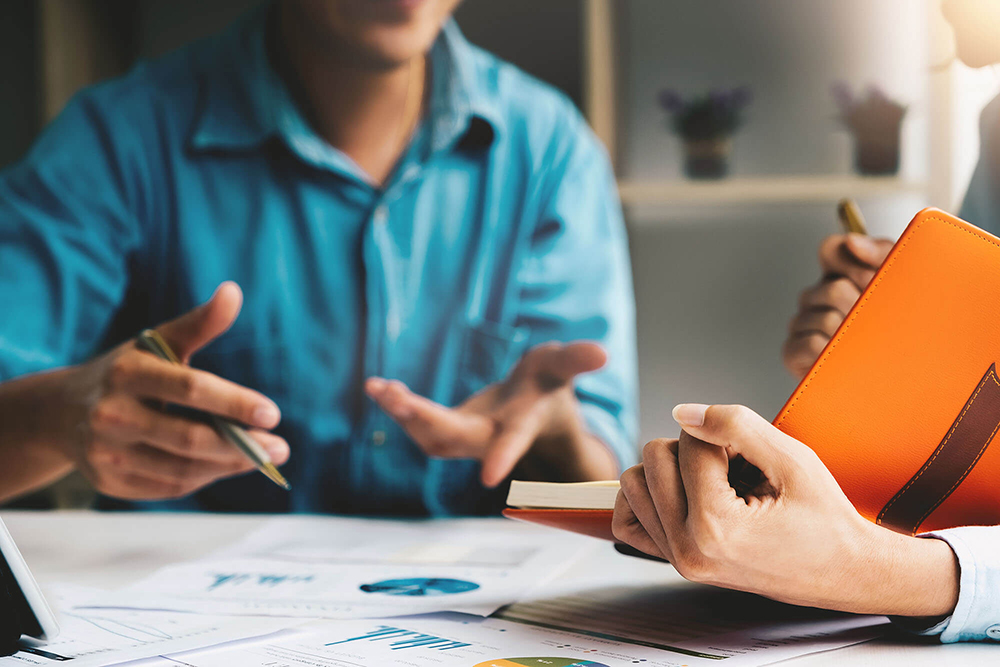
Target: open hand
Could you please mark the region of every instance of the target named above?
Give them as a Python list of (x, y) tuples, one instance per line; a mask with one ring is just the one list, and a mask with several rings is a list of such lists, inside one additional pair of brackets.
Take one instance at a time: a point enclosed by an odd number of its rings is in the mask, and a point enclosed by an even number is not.
[[(131, 340), (88, 363), (70, 370), (64, 381), (63, 401), (68, 404), (62, 415), (70, 432), (58, 439), (62, 452), (102, 494), (129, 499), (157, 499), (184, 496), (218, 479), (251, 471), (254, 464), (206, 424), (162, 411), (158, 406), (168, 403), (197, 409), (255, 427), (251, 432), (278, 465), (288, 459), (288, 444), (281, 438), (265, 431), (276, 426), (281, 418), (276, 404), (259, 393), (200, 370), (168, 363), (140, 349)], [(156, 329), (186, 365), (191, 355), (226, 331), (237, 318), (243, 295), (234, 283), (223, 283), (208, 302)]]
[[(928, 617), (949, 614), (957, 601), (958, 575), (955, 557), (944, 541), (903, 536), (869, 522), (859, 515), (817, 455), (805, 445), (778, 430), (761, 417), (743, 406), (686, 404), (675, 407), (674, 416), (684, 429), (679, 440), (654, 440), (645, 446), (642, 464), (625, 471), (613, 519), (616, 538), (647, 553), (669, 560), (681, 575), (691, 580), (759, 594), (784, 602), (852, 612)], [(740, 457), (760, 470), (761, 475), (753, 489), (738, 491), (730, 484), (730, 461)]]
[(617, 475), (617, 463), (606, 446), (585, 431), (573, 389), (573, 380), (577, 375), (598, 369), (606, 362), (605, 351), (595, 343), (581, 342), (566, 344), (550, 343), (537, 346), (528, 351), (505, 380), (487, 387), (455, 408), (446, 407), (411, 392), (402, 382), (371, 377), (365, 384), (366, 393), (388, 413), (430, 457), (470, 458), (482, 461), (482, 483), (488, 487), (495, 487), (507, 477), (522, 458), (530, 454), (561, 471), (568, 479), (601, 479)]
[(887, 239), (876, 239), (857, 234), (831, 235), (820, 246), (819, 259), (823, 274), (821, 280), (801, 294), (798, 311), (789, 325), (789, 335), (783, 347), (783, 357), (786, 368), (797, 378), (802, 378), (809, 370), (871, 280), (893, 246), (893, 242)]

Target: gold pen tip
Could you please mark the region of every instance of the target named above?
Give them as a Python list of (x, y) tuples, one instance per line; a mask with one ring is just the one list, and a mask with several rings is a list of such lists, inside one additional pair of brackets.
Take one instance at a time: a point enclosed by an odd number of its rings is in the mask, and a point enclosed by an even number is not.
[(276, 484), (287, 490), (291, 491), (291, 486), (288, 481), (284, 478), (274, 465), (270, 463), (265, 463), (260, 468), (261, 472), (264, 474)]

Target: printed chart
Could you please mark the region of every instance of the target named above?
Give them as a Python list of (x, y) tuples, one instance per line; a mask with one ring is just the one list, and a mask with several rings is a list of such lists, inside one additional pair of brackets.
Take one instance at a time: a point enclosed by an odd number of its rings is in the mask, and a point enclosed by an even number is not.
[(460, 594), (478, 589), (479, 585), (473, 582), (461, 580), (444, 578), (406, 578), (388, 580), (370, 584), (365, 584), (360, 587), (363, 592), (397, 596), (431, 596)]
[(261, 642), (235, 643), (222, 650), (197, 651), (171, 656), (171, 665), (183, 664), (187, 667), (299, 667), (306, 665), (316, 667), (681, 667), (689, 662), (655, 649), (589, 638), (522, 625), (458, 614), (435, 615), (385, 621), (355, 620), (316, 623), (300, 627), (283, 636), (273, 636)]
[(538, 585), (554, 577), (580, 555), (596, 546), (591, 539), (565, 536), (543, 528), (501, 521), (491, 522), (456, 520), (406, 522), (324, 517), (289, 517), (289, 521), (272, 521), (237, 544), (204, 559), (168, 566), (128, 589), (103, 598), (102, 607), (180, 611), (226, 615), (262, 615), (305, 618), (372, 618), (444, 611), (457, 611), (485, 616), (521, 598)]

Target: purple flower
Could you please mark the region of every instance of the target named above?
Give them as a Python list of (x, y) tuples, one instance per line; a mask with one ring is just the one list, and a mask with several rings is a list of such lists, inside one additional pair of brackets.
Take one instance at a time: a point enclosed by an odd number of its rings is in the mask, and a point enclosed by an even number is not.
[(657, 97), (659, 104), (668, 114), (667, 124), (674, 132), (688, 140), (714, 139), (732, 135), (745, 121), (745, 109), (751, 98), (750, 91), (746, 86), (729, 89), (717, 89), (685, 99), (676, 90), (666, 89), (662, 90)]

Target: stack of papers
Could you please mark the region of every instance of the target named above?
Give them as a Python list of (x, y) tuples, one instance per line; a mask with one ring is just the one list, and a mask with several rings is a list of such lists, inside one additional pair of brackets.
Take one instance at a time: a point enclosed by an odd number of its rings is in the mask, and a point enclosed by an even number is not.
[[(706, 664), (749, 667), (864, 641), (882, 633), (885, 618), (807, 612), (746, 595), (690, 584), (639, 589), (611, 586), (594, 591), (564, 583), (554, 596), (543, 587), (580, 558), (610, 546), (596, 540), (506, 521), (460, 520), (414, 522), (289, 516), (273, 520), (247, 538), (204, 559), (172, 565), (126, 589), (111, 593), (64, 588), (56, 600), (64, 633), (52, 642), (28, 646), (0, 664), (165, 666), (356, 667), (363, 664), (384, 667), (622, 667), (639, 663), (654, 667)], [(627, 568), (637, 561), (613, 555), (615, 567)]]

